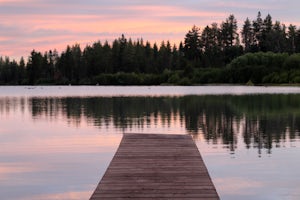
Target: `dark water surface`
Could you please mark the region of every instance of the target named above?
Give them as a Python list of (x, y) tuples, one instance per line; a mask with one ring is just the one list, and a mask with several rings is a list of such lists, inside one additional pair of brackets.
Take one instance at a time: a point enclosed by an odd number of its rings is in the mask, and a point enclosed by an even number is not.
[(31, 87), (0, 87), (0, 199), (21, 200), (88, 199), (104, 173), (117, 148), (123, 133), (138, 133), (187, 134), (192, 135), (204, 159), (221, 199), (300, 199), (300, 87), (252, 87), (230, 86), (180, 87)]

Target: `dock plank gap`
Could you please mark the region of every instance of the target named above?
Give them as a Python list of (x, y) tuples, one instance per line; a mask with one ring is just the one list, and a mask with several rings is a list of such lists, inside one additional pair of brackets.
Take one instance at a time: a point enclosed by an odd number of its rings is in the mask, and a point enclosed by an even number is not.
[(205, 199), (217, 200), (219, 197), (214, 185), (198, 149), (191, 136), (187, 135), (144, 134), (124, 134), (118, 149), (104, 175), (89, 200), (107, 199), (111, 200), (116, 199)]

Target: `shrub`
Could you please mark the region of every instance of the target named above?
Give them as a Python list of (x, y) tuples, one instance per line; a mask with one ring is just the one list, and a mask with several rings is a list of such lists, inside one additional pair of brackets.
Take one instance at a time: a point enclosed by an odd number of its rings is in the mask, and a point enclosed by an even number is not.
[(207, 83), (223, 83), (228, 81), (227, 75), (226, 73), (227, 71), (223, 69), (215, 68), (210, 68), (206, 69), (201, 69), (196, 72), (192, 79), (192, 83), (206, 84)]
[(284, 68), (288, 70), (295, 69), (300, 69), (300, 54), (294, 54), (290, 56), (285, 60), (284, 64)]
[(186, 77), (184, 78), (179, 81), (179, 85), (191, 85), (192, 83), (190, 79)]
[(163, 78), (161, 75), (153, 74), (143, 74), (143, 83), (141, 84), (146, 85), (158, 85), (162, 83), (163, 81), (164, 83)]
[(293, 83), (300, 83), (300, 70), (291, 70), (289, 73), (290, 82)]
[(232, 61), (229, 65), (232, 68), (241, 68), (249, 66), (262, 66), (270, 68), (277, 68), (281, 67), (288, 57), (288, 54), (284, 53), (280, 53), (266, 52), (267, 53), (262, 52), (258, 52), (256, 53), (248, 53), (244, 55), (238, 57), (233, 60)]
[(178, 84), (180, 80), (180, 78), (178, 74), (179, 73), (175, 73), (172, 75), (171, 76), (168, 80), (167, 82), (173, 84)]
[(294, 83), (300, 83), (300, 76), (297, 76), (293, 78), (292, 81)]
[(141, 85), (141, 84), (143, 81), (141, 77), (142, 76), (140, 76), (135, 73), (117, 73), (116, 76), (116, 82), (117, 80), (116, 84), (121, 85)]
[(115, 75), (111, 74), (100, 74), (94, 77), (93, 78), (93, 83), (101, 85), (114, 85), (116, 84)]

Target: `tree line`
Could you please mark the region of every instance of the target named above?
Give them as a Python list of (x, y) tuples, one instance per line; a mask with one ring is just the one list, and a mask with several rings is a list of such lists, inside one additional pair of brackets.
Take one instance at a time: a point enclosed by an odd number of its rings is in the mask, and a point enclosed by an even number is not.
[(255, 20), (246, 19), (241, 30), (238, 29), (237, 20), (234, 15), (230, 15), (227, 19), (219, 24), (213, 23), (201, 29), (195, 25), (187, 33), (183, 41), (178, 46), (167, 41), (163, 41), (159, 44), (155, 43), (153, 45), (142, 39), (133, 40), (123, 35), (111, 43), (98, 41), (82, 49), (79, 44), (69, 46), (60, 54), (55, 50), (50, 50), (44, 53), (33, 50), (26, 61), (23, 57), (18, 62), (7, 57), (0, 57), (0, 84), (20, 85), (25, 84), (89, 84), (112, 85), (141, 85), (178, 84), (187, 85), (194, 84), (217, 83), (299, 83), (300, 77), (300, 29), (293, 25), (286, 26), (278, 21), (273, 22), (270, 13), (263, 19), (259, 11)]

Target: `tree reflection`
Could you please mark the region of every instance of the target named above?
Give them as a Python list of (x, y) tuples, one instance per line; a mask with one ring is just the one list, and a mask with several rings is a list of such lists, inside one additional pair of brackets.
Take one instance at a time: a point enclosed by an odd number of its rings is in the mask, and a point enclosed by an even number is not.
[(97, 127), (107, 127), (111, 126), (122, 131), (148, 129), (157, 125), (164, 127), (170, 127), (178, 121), (184, 126), (187, 132), (196, 137), (200, 135), (204, 137), (208, 142), (216, 143), (221, 142), (233, 152), (237, 147), (238, 137), (242, 137), (247, 148), (257, 148), (259, 153), (263, 149), (267, 149), (270, 153), (272, 148), (277, 147), (288, 140), (300, 139), (300, 95), (248, 95), (244, 96), (195, 96), (173, 97), (111, 97), (67, 98), (36, 98), (24, 99), (6, 98), (0, 99), (0, 114), (15, 109), (17, 104), (23, 113), (27, 106), (34, 120), (43, 117), (54, 121), (60, 114), (68, 123), (80, 126), (82, 119)]

